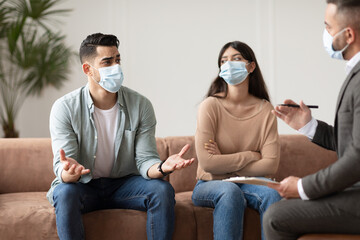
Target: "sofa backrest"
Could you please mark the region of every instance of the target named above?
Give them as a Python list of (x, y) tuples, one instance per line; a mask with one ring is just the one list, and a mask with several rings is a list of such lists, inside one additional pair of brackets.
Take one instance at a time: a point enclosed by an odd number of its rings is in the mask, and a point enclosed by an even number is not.
[[(5, 193), (44, 191), (48, 191), (52, 182), (55, 177), (52, 166), (53, 162), (53, 157), (50, 138), (16, 138), (12, 139), (4, 138), (0, 138), (0, 194)], [(168, 155), (168, 149), (165, 140), (162, 138), (157, 138), (157, 148), (161, 160), (167, 159)]]
[(50, 138), (24, 138), (8, 139), (0, 138), (0, 193), (26, 192), (35, 191), (46, 191), (49, 189), (51, 182), (55, 176), (52, 169), (52, 158), (53, 158)]
[(276, 174), (272, 177), (279, 181), (290, 175), (299, 177), (303, 177), (310, 174), (317, 172), (317, 171), (326, 167), (331, 164), (337, 160), (337, 155), (335, 151), (331, 151), (321, 147), (315, 144), (308, 140), (308, 138), (302, 135), (294, 135), (280, 135), (280, 143), (281, 147), (280, 162), (279, 167)]
[[(8, 139), (0, 138), (0, 193), (26, 192), (35, 191), (47, 191), (51, 183), (55, 176), (52, 167), (52, 158), (53, 158), (50, 138), (28, 138)], [(281, 150), (280, 163), (277, 173), (273, 176), (279, 181), (290, 175), (301, 177), (315, 172), (325, 167), (337, 160), (335, 152), (324, 149), (310, 142), (306, 137), (299, 135), (280, 135)], [(196, 156), (193, 136), (175, 136), (177, 137), (156, 138), (157, 148), (161, 160), (165, 160), (168, 156), (179, 153), (182, 148), (185, 144), (190, 144), (191, 148), (183, 157), (189, 159)], [(192, 191), (196, 183), (196, 173), (198, 162), (195, 158), (195, 162), (187, 168), (180, 171), (176, 171), (164, 179), (170, 181), (176, 192)]]
[(190, 148), (187, 153), (183, 155), (183, 158), (188, 159), (195, 158), (194, 163), (190, 166), (180, 171), (176, 171), (169, 175), (169, 181), (172, 185), (176, 193), (177, 192), (192, 191), (196, 183), (196, 175), (198, 163), (196, 156), (195, 145), (193, 136), (177, 136), (175, 137), (166, 137), (165, 140), (168, 147), (168, 152), (170, 156), (174, 154), (178, 154), (181, 150), (186, 144), (190, 144)]

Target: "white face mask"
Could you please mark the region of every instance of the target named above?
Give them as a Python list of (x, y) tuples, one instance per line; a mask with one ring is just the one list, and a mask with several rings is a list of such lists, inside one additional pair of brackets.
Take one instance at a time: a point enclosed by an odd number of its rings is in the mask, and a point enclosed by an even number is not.
[(348, 43), (342, 50), (334, 50), (333, 45), (333, 39), (337, 36), (342, 33), (347, 29), (345, 28), (344, 28), (333, 36), (332, 37), (326, 29), (324, 29), (323, 38), (323, 42), (325, 50), (326, 50), (331, 57), (335, 59), (344, 60), (343, 56), (343, 52), (346, 50), (349, 45)]
[(228, 61), (221, 66), (221, 70), (219, 74), (219, 76), (225, 80), (228, 84), (233, 85), (237, 85), (243, 82), (249, 74), (246, 68), (247, 63), (240, 61)]
[(122, 70), (119, 64), (118, 64), (108, 67), (104, 67), (97, 69), (94, 67), (90, 65), (90, 66), (99, 71), (100, 77), (100, 81), (98, 82), (92, 77), (94, 81), (100, 85), (103, 88), (108, 91), (112, 93), (114, 93), (118, 92), (122, 85), (124, 77), (123, 74)]

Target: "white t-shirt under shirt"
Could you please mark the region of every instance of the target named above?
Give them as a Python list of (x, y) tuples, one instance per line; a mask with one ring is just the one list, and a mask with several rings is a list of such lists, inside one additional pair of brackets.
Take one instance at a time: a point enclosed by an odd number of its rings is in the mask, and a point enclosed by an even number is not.
[(110, 109), (104, 110), (94, 107), (94, 111), (93, 115), (97, 132), (97, 149), (95, 163), (92, 175), (94, 179), (102, 177), (109, 177), (115, 160), (115, 152), (114, 148), (115, 143), (115, 139), (118, 123), (118, 115), (119, 108), (117, 103)]

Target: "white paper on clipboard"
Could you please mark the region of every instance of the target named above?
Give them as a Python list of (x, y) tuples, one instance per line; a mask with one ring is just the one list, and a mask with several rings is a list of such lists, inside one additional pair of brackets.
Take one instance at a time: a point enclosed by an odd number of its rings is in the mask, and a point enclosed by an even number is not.
[(223, 180), (223, 181), (227, 181), (231, 182), (242, 183), (248, 184), (261, 185), (267, 186), (268, 183), (280, 184), (279, 182), (271, 180), (271, 179), (255, 177), (230, 177), (232, 178), (224, 179)]

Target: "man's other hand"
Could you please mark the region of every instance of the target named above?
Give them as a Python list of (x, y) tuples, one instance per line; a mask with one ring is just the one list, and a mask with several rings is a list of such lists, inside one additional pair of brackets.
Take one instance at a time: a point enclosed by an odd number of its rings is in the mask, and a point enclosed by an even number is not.
[(167, 172), (171, 172), (175, 170), (179, 170), (183, 168), (185, 168), (189, 166), (193, 163), (195, 159), (193, 158), (189, 159), (185, 159), (181, 157), (190, 149), (190, 145), (188, 144), (186, 144), (181, 150), (178, 154), (175, 154), (171, 156), (163, 163), (162, 167), (162, 171), (166, 173)]

